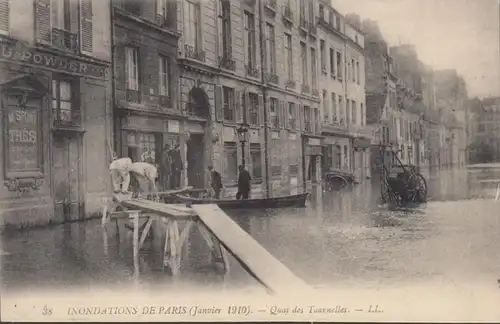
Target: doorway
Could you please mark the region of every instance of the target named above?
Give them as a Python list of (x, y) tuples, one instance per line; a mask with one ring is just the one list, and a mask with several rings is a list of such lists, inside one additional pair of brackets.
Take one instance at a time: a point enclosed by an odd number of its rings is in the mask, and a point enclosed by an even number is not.
[(187, 166), (187, 170), (188, 186), (192, 186), (195, 188), (204, 188), (205, 177), (204, 176), (204, 134), (191, 134), (189, 139), (187, 142), (187, 149), (186, 156), (188, 165)]
[(73, 221), (82, 219), (84, 215), (83, 206), (83, 201), (81, 197), (80, 159), (79, 146), (79, 138), (59, 134), (53, 138), (52, 170), (54, 197), (54, 209), (56, 218), (65, 221)]

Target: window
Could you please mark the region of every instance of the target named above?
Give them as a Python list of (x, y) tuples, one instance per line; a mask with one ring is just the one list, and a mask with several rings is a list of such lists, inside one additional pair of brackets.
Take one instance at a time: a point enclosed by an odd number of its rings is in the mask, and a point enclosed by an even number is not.
[(342, 61), (342, 54), (339, 52), (337, 52), (336, 55), (336, 74), (339, 79), (341, 79), (343, 74), (342, 73), (341, 63)]
[(335, 24), (335, 16), (333, 11), (329, 11), (329, 24), (330, 22), (331, 26), (334, 26)]
[(348, 126), (351, 122), (351, 115), (350, 100), (346, 98), (346, 105), (345, 109), (346, 113), (345, 116), (346, 114), (346, 123)]
[(156, 163), (156, 138), (155, 134), (149, 133), (140, 133), (139, 136), (139, 146), (140, 158), (141, 162), (154, 163), (152, 164)]
[(356, 62), (356, 79), (358, 84), (360, 84), (360, 69), (359, 69), (360, 67), (359, 62)]
[(270, 111), (271, 127), (274, 128), (278, 128), (279, 126), (279, 113), (278, 115), (279, 107), (279, 103), (278, 99), (274, 98), (270, 98)]
[(221, 28), (222, 36), (222, 43), (223, 57), (228, 58), (228, 59), (232, 58), (232, 40), (231, 19), (231, 15), (230, 10), (231, 4), (229, 0), (221, 0), (221, 15), (220, 15), (222, 30)]
[(302, 42), (300, 43), (301, 53), (301, 61), (302, 79), (302, 83), (303, 85), (307, 85), (308, 83), (308, 77), (307, 70), (308, 72), (307, 65), (307, 51), (306, 44)]
[(356, 67), (356, 63), (354, 59), (352, 59), (351, 62), (351, 78), (353, 82), (356, 82), (356, 73), (355, 69)]
[(199, 51), (201, 46), (200, 38), (201, 32), (201, 27), (200, 22), (201, 18), (200, 11), (200, 7), (199, 3), (194, 3), (186, 0), (186, 10), (187, 14), (185, 26), (186, 30), (185, 31), (184, 40), (186, 45), (192, 47), (194, 50)]
[(324, 117), (324, 123), (329, 123), (329, 112), (327, 100), (327, 92), (328, 91), (324, 90), (322, 92), (322, 98)]
[(335, 76), (335, 56), (334, 49), (330, 48), (330, 72), (332, 76)]
[(320, 40), (320, 61), (322, 72), (323, 70), (326, 74), (326, 53), (325, 42), (324, 40)]
[(162, 96), (170, 97), (170, 81), (169, 83), (170, 75), (170, 68), (169, 61), (166, 57), (160, 56), (158, 57), (159, 73), (159, 94)]
[(249, 109), (248, 116), (249, 114), (249, 119), (248, 123), (251, 125), (257, 125), (259, 121), (259, 113), (258, 108), (259, 110), (258, 101), (258, 95), (254, 93), (249, 93)]
[(335, 93), (332, 92), (331, 94), (332, 112), (332, 120), (335, 122), (337, 122), (337, 112), (336, 101), (336, 97)]
[(317, 67), (316, 62), (317, 58), (316, 56), (316, 52), (315, 48), (310, 48), (311, 58), (312, 79), (312, 89), (317, 89)]
[(481, 122), (478, 126), (478, 132), (484, 132), (485, 130), (485, 125), (482, 123)]
[(353, 100), (351, 101), (352, 109), (352, 124), (355, 125), (357, 124), (357, 102)]
[(360, 103), (360, 116), (361, 114), (360, 119), (362, 127), (364, 124), (365, 126), (365, 116), (366, 118), (365, 114), (364, 107), (363, 103)]
[(167, 0), (156, 0), (157, 16), (160, 22), (163, 23), (167, 17)]
[(304, 106), (304, 113), (303, 111), (304, 117), (303, 115), (304, 121), (304, 127), (307, 132), (312, 132), (311, 115), (311, 108), (308, 106)]
[(74, 98), (72, 97), (74, 96), (73, 87), (71, 82), (67, 80), (52, 79), (52, 106), (53, 120), (57, 122), (68, 123), (75, 122)]
[(313, 119), (314, 127), (313, 131), (315, 132), (319, 132), (320, 130), (320, 115), (319, 110), (318, 108), (314, 108), (313, 111)]
[(70, 4), (70, 0), (52, 0), (51, 4), (52, 8), (52, 27), (60, 29), (67, 31), (71, 31), (71, 25)]
[(224, 121), (228, 121), (233, 122), (235, 121), (234, 90), (234, 89), (227, 87), (223, 87), (223, 111)]
[(252, 178), (253, 182), (257, 182), (258, 183), (262, 181), (262, 164), (261, 160), (262, 156), (261, 151), (261, 145), (252, 143), (250, 145), (250, 154), (252, 166)]
[(296, 108), (294, 103), (290, 102), (288, 104), (288, 124), (290, 129), (296, 129)]
[(336, 145), (335, 148), (335, 158), (334, 167), (338, 169), (340, 169), (342, 165), (342, 149), (340, 145)]
[(285, 56), (286, 68), (289, 81), (293, 80), (293, 70), (292, 49), (292, 36), (289, 34), (285, 34)]
[(253, 14), (245, 11), (245, 31), (244, 29), (246, 48), (246, 56), (247, 66), (252, 69), (256, 67), (256, 58), (255, 27), (255, 22)]
[(321, 4), (319, 6), (319, 15), (320, 19), (325, 19), (324, 6), (325, 5)]
[(349, 169), (348, 162), (349, 161), (348, 158), (348, 150), (347, 145), (344, 145), (344, 148), (343, 169)]
[(10, 27), (9, 2), (11, 0), (0, 0), (0, 34), (8, 34)]
[(224, 147), (223, 149), (225, 161), (223, 171), (223, 175), (222, 180), (226, 183), (233, 183), (237, 181), (237, 175), (238, 171), (237, 170), (238, 164), (237, 151), (237, 147), (236, 143), (232, 142), (224, 142)]
[(129, 90), (139, 91), (139, 68), (138, 49), (130, 47), (125, 47), (125, 55), (126, 63), (125, 61), (126, 75), (126, 88)]
[(274, 27), (272, 24), (266, 23), (266, 46), (268, 67), (268, 72), (274, 75), (276, 74), (276, 58), (275, 37), (275, 32)]
[(340, 95), (338, 95), (338, 106), (340, 114), (340, 123), (345, 124), (345, 116), (343, 104), (343, 97)]

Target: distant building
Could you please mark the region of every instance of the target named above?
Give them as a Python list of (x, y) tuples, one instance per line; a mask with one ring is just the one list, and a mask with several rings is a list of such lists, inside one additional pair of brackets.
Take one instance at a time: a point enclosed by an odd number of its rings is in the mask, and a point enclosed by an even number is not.
[(500, 98), (496, 97), (480, 99), (476, 98), (469, 100), (468, 109), (469, 109), (468, 128), (468, 163), (479, 163), (496, 162), (500, 161)]
[(109, 102), (111, 51), (109, 2), (93, 0), (67, 1), (51, 0), (0, 1), (0, 110), (3, 114), (0, 132), (4, 138), (1, 142), (0, 179), (3, 185), (0, 189), (1, 226), (28, 226), (82, 219), (88, 214), (99, 212), (101, 199), (109, 187), (109, 174), (108, 167), (111, 156), (109, 148), (112, 133), (110, 101)]

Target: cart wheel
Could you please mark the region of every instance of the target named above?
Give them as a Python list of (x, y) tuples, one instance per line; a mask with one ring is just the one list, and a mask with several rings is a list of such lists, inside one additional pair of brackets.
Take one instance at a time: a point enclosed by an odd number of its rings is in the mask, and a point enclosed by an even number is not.
[(411, 201), (421, 203), (423, 203), (427, 201), (427, 183), (424, 177), (419, 173), (415, 173), (410, 176), (408, 183), (408, 187), (411, 191), (410, 190), (410, 195)]

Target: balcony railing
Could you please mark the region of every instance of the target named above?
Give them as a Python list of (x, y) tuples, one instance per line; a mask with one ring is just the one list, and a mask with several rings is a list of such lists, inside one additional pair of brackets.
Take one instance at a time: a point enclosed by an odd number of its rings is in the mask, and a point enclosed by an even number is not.
[(205, 107), (198, 105), (195, 103), (187, 103), (186, 106), (184, 113), (188, 116), (195, 117), (203, 118), (207, 118), (209, 117), (209, 113)]
[(307, 19), (303, 16), (300, 17), (299, 25), (300, 29), (304, 32), (307, 32), (309, 23), (308, 23)]
[(253, 66), (245, 65), (246, 75), (254, 78), (258, 78), (259, 74), (259, 71)]
[(305, 122), (304, 120), (304, 125), (305, 131), (310, 132), (312, 132), (312, 126), (311, 122), (306, 120)]
[(312, 92), (312, 96), (317, 97), (319, 97), (319, 91), (317, 89), (313, 89)]
[(265, 0), (265, 5), (266, 9), (270, 9), (271, 11), (276, 12), (277, 6), (277, 0)]
[(289, 4), (285, 4), (283, 7), (283, 17), (284, 21), (290, 24), (293, 24), (293, 12)]
[(302, 90), (302, 93), (309, 94), (310, 92), (310, 87), (308, 85), (304, 84), (302, 86), (301, 92)]
[(198, 60), (204, 62), (205, 62), (205, 51), (196, 49), (196, 48), (190, 45), (186, 44), (185, 47), (185, 54), (187, 58)]
[(277, 115), (272, 115), (270, 118), (270, 126), (273, 128), (278, 128), (279, 126), (279, 120)]
[(78, 36), (76, 33), (72, 33), (66, 30), (56, 28), (52, 28), (52, 44), (56, 47), (63, 50), (73, 52), (77, 52), (78, 48)]
[(266, 78), (267, 82), (277, 84), (279, 83), (279, 79), (277, 75), (273, 73), (266, 73), (265, 76), (265, 80)]
[(288, 125), (290, 129), (295, 130), (296, 128), (296, 119), (294, 118), (290, 118), (288, 121)]
[(157, 14), (156, 17), (156, 23), (163, 28), (166, 28), (175, 29), (174, 22), (163, 15)]
[(219, 66), (220, 68), (232, 71), (235, 71), (235, 60), (231, 59), (229, 56), (225, 55), (219, 57)]
[(162, 107), (168, 107), (168, 108), (172, 107), (172, 101), (170, 97), (162, 95), (160, 95), (159, 98), (159, 105)]
[(61, 110), (57, 113), (56, 111), (53, 120), (53, 127), (56, 128), (79, 128), (81, 125), (81, 114), (79, 110)]
[(317, 36), (317, 26), (315, 22), (313, 21), (312, 21), (308, 23), (308, 30), (311, 36)]
[(295, 89), (296, 85), (296, 82), (293, 80), (287, 80), (285, 83), (285, 88), (290, 89)]

